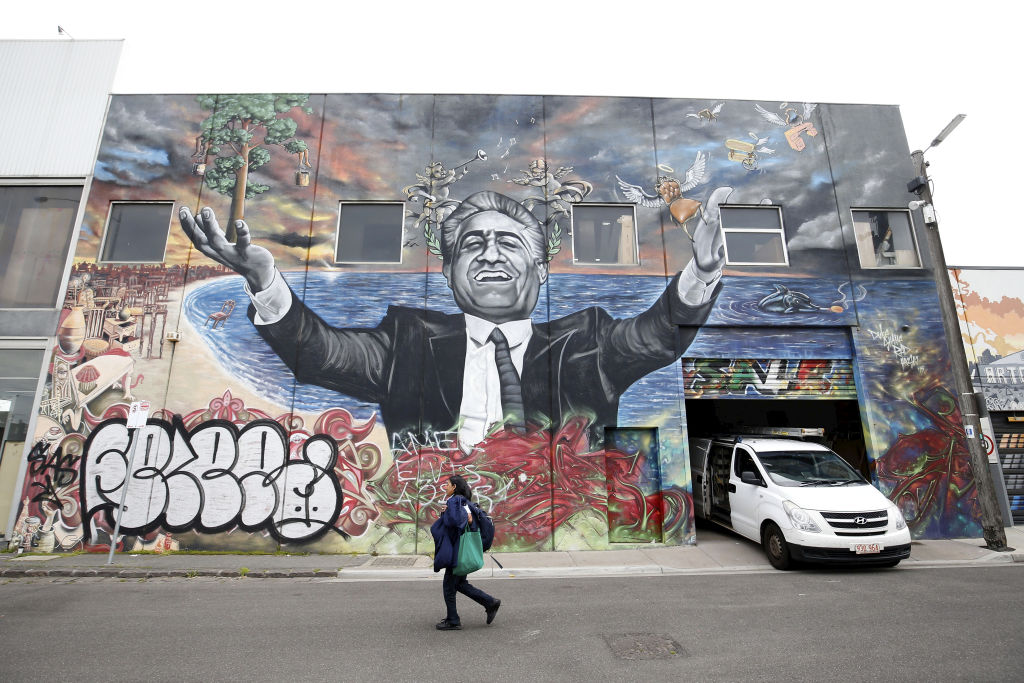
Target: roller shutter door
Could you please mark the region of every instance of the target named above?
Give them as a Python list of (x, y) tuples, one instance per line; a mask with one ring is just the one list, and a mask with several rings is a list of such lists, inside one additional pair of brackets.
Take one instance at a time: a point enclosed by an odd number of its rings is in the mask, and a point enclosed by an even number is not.
[(1007, 413), (990, 413), (1011, 512), (1015, 524), (1024, 524), (1024, 422), (1011, 422)]
[(814, 360), (810, 359), (719, 359), (698, 358), (683, 360), (686, 399), (715, 398), (737, 398), (816, 399), (856, 400), (857, 396), (853, 378), (852, 362), (847, 359)]

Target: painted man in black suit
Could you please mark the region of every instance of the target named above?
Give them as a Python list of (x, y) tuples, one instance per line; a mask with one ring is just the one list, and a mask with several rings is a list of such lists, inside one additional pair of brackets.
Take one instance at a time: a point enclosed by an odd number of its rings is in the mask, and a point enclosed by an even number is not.
[(693, 234), (694, 258), (650, 308), (633, 318), (616, 320), (600, 307), (590, 307), (548, 323), (534, 324), (529, 320), (547, 277), (547, 242), (542, 224), (525, 207), (509, 197), (488, 190), (471, 195), (441, 224), (443, 272), (462, 314), (450, 315), (430, 310), (392, 306), (376, 328), (336, 328), (328, 325), (289, 290), (266, 249), (253, 244), (245, 221), (237, 221), (238, 243), (228, 243), (209, 207), (194, 217), (187, 208), (180, 209), (181, 226), (201, 252), (244, 276), (252, 304), (248, 314), (262, 336), (302, 382), (314, 383), (378, 405), (389, 434), (457, 430), (460, 447), (467, 452), (498, 424), (530, 427), (559, 425), (574, 415), (588, 418), (594, 445), (599, 444), (604, 426), (616, 424), (619, 398), (631, 384), (653, 371), (676, 361), (684, 352), (711, 311), (724, 259), (718, 205), (726, 200), (731, 188), (719, 188), (713, 192)]

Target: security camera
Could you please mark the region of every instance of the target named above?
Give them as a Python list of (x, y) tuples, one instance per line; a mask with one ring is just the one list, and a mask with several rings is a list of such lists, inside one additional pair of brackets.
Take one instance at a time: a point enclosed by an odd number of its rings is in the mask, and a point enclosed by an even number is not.
[(908, 208), (913, 211), (919, 210), (925, 206), (927, 202), (923, 200), (915, 200), (908, 203)]

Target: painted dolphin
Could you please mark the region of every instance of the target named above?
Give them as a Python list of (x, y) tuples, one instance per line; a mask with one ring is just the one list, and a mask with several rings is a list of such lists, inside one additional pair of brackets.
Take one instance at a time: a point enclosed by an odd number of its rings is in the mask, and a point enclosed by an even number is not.
[(834, 309), (816, 305), (809, 296), (801, 292), (792, 290), (780, 284), (774, 284), (775, 291), (762, 298), (757, 304), (758, 308), (764, 311), (774, 313), (792, 313), (830, 311)]

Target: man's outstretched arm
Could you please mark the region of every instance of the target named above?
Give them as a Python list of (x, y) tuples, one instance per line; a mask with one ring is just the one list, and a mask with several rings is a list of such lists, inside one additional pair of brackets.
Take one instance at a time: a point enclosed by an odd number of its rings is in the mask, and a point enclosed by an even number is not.
[(346, 393), (362, 400), (378, 401), (386, 383), (385, 377), (391, 346), (385, 323), (375, 329), (344, 329), (331, 327), (301, 302), (292, 292), (275, 266), (273, 256), (267, 249), (252, 243), (250, 231), (245, 221), (236, 221), (237, 242), (229, 243), (212, 210), (207, 206), (194, 217), (186, 206), (179, 210), (179, 219), (183, 230), (200, 252), (243, 276), (246, 290), (253, 302), (249, 315), (260, 334), (300, 381), (319, 385)]
[(724, 240), (721, 229), (720, 205), (726, 202), (733, 189), (729, 187), (719, 187), (712, 192), (703, 208), (700, 218), (693, 234), (693, 258), (681, 272), (677, 288), (678, 295), (683, 304), (696, 307), (708, 303), (717, 295), (717, 287), (725, 262)]
[(670, 283), (663, 295), (648, 309), (634, 318), (608, 321), (604, 327), (601, 341), (602, 353), (601, 364), (606, 374), (620, 391), (651, 372), (676, 360), (683, 354), (710, 313), (719, 290), (719, 283), (725, 260), (725, 251), (720, 225), (720, 206), (731, 194), (733, 188), (719, 187), (710, 195), (693, 235), (693, 257), (687, 265)]

